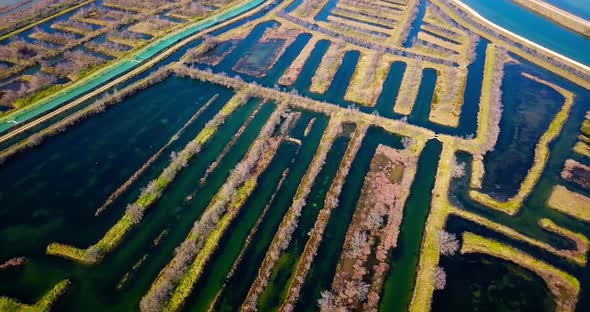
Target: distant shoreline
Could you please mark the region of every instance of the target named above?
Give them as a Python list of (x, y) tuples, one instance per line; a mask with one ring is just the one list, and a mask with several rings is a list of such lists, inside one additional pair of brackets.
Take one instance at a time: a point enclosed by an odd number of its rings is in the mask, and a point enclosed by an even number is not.
[(516, 4), (544, 17), (554, 22), (563, 27), (587, 37), (590, 37), (590, 21), (584, 19), (560, 8), (550, 4), (542, 0), (511, 0)]
[[(538, 52), (542, 56), (549, 59), (553, 59), (556, 63), (550, 64), (547, 59), (544, 61), (537, 56), (530, 60), (546, 69), (548, 64), (553, 72), (558, 72), (564, 77), (590, 90), (590, 83), (586, 78), (590, 73), (590, 67), (528, 39), (496, 24), (484, 17), (475, 10), (460, 0), (448, 0), (451, 4), (471, 18), (477, 20), (480, 24), (484, 25), (494, 31), (498, 34), (504, 36), (528, 49)], [(522, 51), (519, 54), (524, 57), (527, 52), (521, 48), (515, 47), (508, 43), (503, 43), (513, 51)], [(486, 31), (481, 30), (480, 34), (483, 34), (490, 39), (497, 36)], [(570, 67), (570, 69), (563, 68), (562, 66)], [(572, 70), (578, 71), (578, 73), (573, 73)]]

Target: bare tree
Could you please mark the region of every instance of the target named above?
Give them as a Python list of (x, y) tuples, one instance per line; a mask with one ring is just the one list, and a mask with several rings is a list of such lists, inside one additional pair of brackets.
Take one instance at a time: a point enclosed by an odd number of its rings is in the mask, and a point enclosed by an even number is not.
[(126, 213), (130, 216), (132, 224), (137, 224), (142, 221), (141, 220), (143, 217), (144, 213), (144, 209), (139, 204), (135, 203), (127, 205)]
[(330, 291), (324, 291), (321, 293), (321, 297), (318, 301), (318, 306), (320, 307), (320, 311), (324, 312), (328, 312), (335, 311), (337, 307), (336, 306), (335, 302), (336, 296)]

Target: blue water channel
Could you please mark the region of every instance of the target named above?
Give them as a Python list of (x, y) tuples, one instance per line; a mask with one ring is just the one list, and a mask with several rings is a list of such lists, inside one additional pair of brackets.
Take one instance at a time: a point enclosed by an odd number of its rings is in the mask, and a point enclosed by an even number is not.
[[(515, 4), (510, 0), (464, 0), (464, 2), (475, 10), (484, 17), (494, 23), (504, 28), (528, 39), (549, 49), (587, 65), (590, 65), (590, 39), (560, 26), (543, 17)], [(585, 7), (590, 8), (590, 6), (587, 1), (578, 1), (581, 3), (585, 3)]]

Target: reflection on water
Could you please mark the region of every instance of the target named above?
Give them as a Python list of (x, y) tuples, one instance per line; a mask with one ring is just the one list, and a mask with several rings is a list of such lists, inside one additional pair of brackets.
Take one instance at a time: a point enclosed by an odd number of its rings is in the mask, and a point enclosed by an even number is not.
[(433, 300), (432, 311), (483, 311), (555, 311), (555, 304), (551, 294), (545, 285), (544, 281), (534, 273), (508, 262), (488, 256), (476, 255), (459, 255), (451, 257), (442, 257), (440, 264), (445, 269), (447, 276), (446, 288), (441, 291), (436, 291)]

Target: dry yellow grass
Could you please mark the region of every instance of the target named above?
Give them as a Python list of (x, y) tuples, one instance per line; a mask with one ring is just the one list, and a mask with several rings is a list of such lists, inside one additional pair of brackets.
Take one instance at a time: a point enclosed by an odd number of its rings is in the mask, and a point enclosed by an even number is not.
[[(463, 104), (464, 104), (464, 91), (466, 86), (467, 74), (467, 68), (448, 68), (442, 71), (439, 71), (439, 77), (436, 82), (435, 93), (429, 116), (429, 120), (435, 123), (451, 127), (458, 127)], [(460, 80), (460, 83), (456, 84), (450, 80)]]
[(422, 78), (422, 64), (418, 62), (409, 62), (406, 70), (404, 74), (399, 93), (394, 107), (394, 111), (399, 114), (410, 115), (412, 111), (414, 105), (419, 91), (420, 85)]
[(573, 151), (583, 156), (590, 157), (590, 145), (587, 144), (587, 143), (580, 141), (581, 142), (577, 142), (573, 148)]
[[(383, 86), (389, 72), (393, 59), (388, 54), (380, 55), (379, 52), (374, 51), (372, 52), (362, 52), (354, 74), (348, 86), (345, 96), (345, 100), (357, 103), (366, 106), (371, 107), (375, 106), (383, 90)], [(374, 65), (375, 58), (378, 58), (378, 64), (376, 69), (369, 68)], [(369, 77), (369, 75), (372, 70), (373, 74)]]
[(571, 191), (565, 187), (557, 184), (553, 189), (548, 201), (548, 206), (563, 213), (584, 221), (590, 222), (590, 198), (575, 192)]
[(334, 77), (342, 63), (344, 55), (347, 50), (343, 45), (337, 43), (331, 45), (328, 49), (315, 73), (314, 77), (312, 79), (312, 83), (310, 87), (310, 91), (316, 93), (322, 94), (326, 92), (330, 86)]

